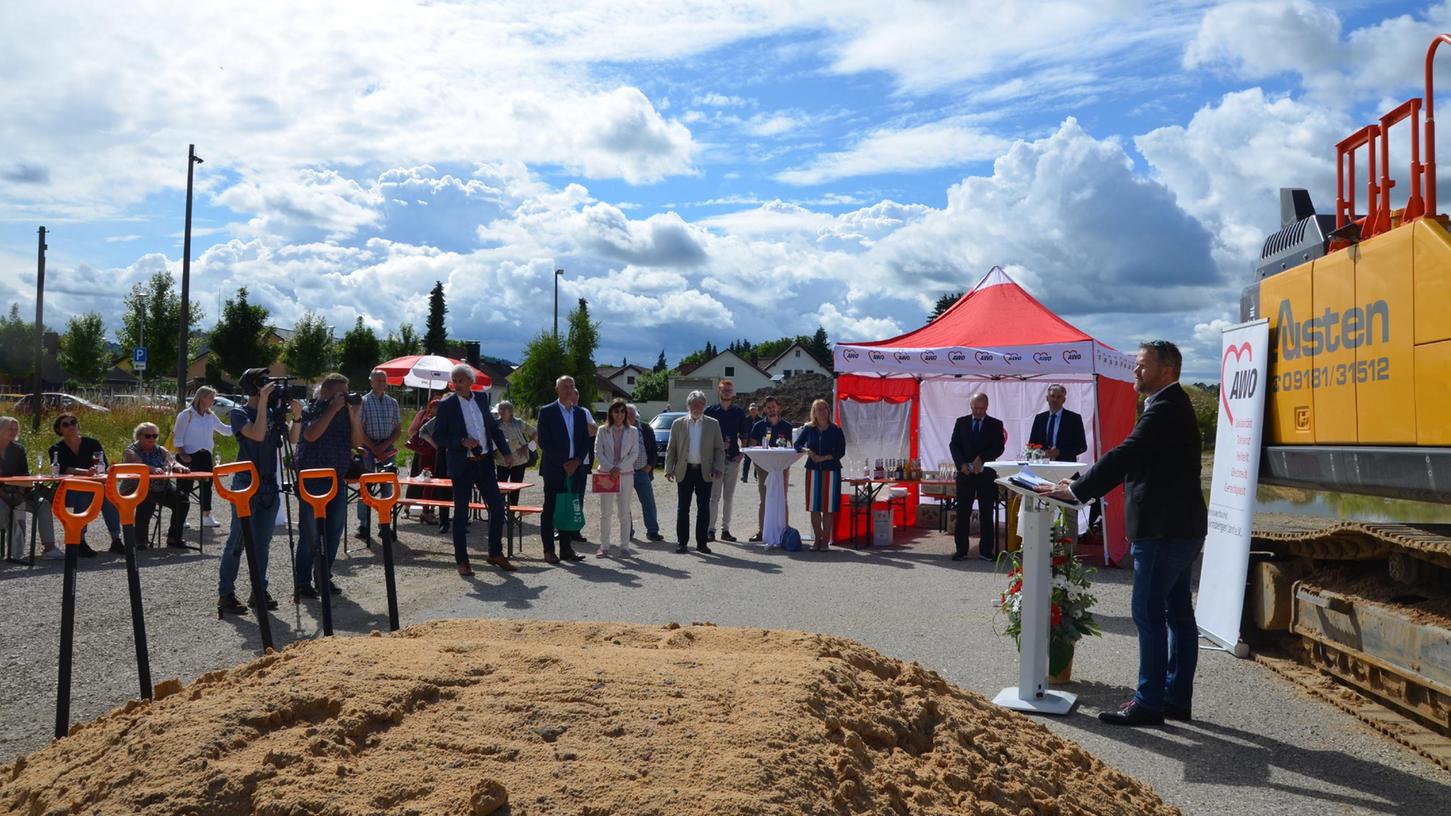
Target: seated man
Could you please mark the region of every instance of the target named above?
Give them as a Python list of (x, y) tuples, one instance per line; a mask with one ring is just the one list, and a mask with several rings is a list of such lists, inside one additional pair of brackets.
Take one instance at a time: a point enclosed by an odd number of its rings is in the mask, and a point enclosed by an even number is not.
[[(175, 481), (167, 479), (152, 479), (149, 485), (147, 497), (138, 507), (136, 515), (137, 549), (145, 549), (147, 541), (146, 532), (159, 504), (172, 509), (166, 542), (168, 547), (181, 548), (185, 546), (182, 539), (183, 524), (189, 508), (188, 494), (179, 489)], [(157, 444), (159, 430), (157, 425), (144, 421), (133, 430), (134, 443), (124, 450), (123, 461), (127, 463), (138, 463), (147, 465), (153, 475), (161, 475), (176, 472), (188, 472), (187, 468), (177, 463), (171, 452)], [(135, 488), (131, 484), (121, 484), (122, 493)]]

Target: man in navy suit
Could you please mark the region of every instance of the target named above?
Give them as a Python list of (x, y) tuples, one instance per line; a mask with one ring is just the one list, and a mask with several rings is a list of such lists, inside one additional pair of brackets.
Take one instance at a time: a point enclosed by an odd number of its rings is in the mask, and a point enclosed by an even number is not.
[(541, 408), (537, 417), (537, 436), (540, 452), (540, 470), (544, 485), (545, 497), (540, 522), (540, 530), (547, 563), (556, 564), (563, 560), (578, 561), (584, 559), (573, 550), (572, 541), (583, 540), (577, 531), (557, 531), (559, 551), (556, 556), (553, 517), (558, 494), (567, 489), (582, 496), (589, 468), (589, 461), (593, 448), (589, 432), (590, 419), (586, 410), (577, 404), (579, 395), (573, 377), (561, 376), (556, 381), (557, 400)]
[(998, 494), (996, 471), (983, 465), (987, 462), (999, 460), (1004, 452), (1006, 441), (1003, 422), (987, 415), (989, 400), (986, 394), (979, 392), (970, 397), (971, 413), (956, 420), (950, 443), (950, 449), (956, 469), (957, 514), (954, 534), (956, 551), (951, 559), (958, 562), (968, 556), (969, 519), (974, 503), (978, 507), (980, 534), (980, 558), (991, 561), (996, 558), (996, 523), (994, 510)]
[(1183, 357), (1172, 342), (1157, 340), (1141, 345), (1135, 364), (1135, 390), (1147, 397), (1142, 414), (1128, 437), (1074, 480), (1061, 482), (1049, 495), (1080, 500), (1100, 498), (1122, 482), (1125, 489), (1125, 520), (1134, 566), (1131, 608), (1139, 639), (1139, 678), (1134, 698), (1116, 710), (1100, 712), (1099, 719), (1109, 724), (1131, 726), (1160, 724), (1167, 718), (1191, 721), (1192, 689), (1198, 654), (1198, 631), (1191, 596), (1191, 572), (1207, 533), (1207, 512), (1201, 485), (1201, 439), (1192, 403), (1178, 382)]
[(503, 554), (502, 537), (505, 521), (505, 510), (498, 484), (493, 455), (496, 450), (508, 455), (510, 450), (501, 429), (491, 415), (486, 396), (473, 395), (474, 373), (470, 366), (461, 363), (450, 372), (454, 395), (439, 402), (433, 436), (441, 452), (447, 451), (454, 500), (452, 530), (456, 564), (460, 575), (472, 575), (466, 547), (466, 529), (473, 490), (477, 488), (488, 507), (488, 562), (506, 571), (516, 569)]
[(1087, 451), (1086, 435), (1081, 415), (1065, 408), (1066, 388), (1058, 384), (1049, 385), (1046, 396), (1048, 410), (1035, 416), (1028, 443), (1041, 446), (1050, 461), (1072, 462)]

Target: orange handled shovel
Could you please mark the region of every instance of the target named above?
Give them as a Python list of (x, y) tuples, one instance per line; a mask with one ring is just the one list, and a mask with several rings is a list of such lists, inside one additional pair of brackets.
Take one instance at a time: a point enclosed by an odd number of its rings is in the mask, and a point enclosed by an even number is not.
[[(333, 635), (330, 595), (330, 565), (326, 563), (326, 548), (324, 540), (326, 535), (326, 511), (328, 503), (336, 497), (339, 487), (337, 474), (334, 470), (323, 468), (303, 470), (298, 475), (297, 483), (300, 498), (312, 508), (317, 527), (317, 533), (313, 546), (314, 566), (314, 581), (321, 599), (324, 636)], [(326, 492), (319, 494), (311, 493), (308, 487), (309, 482), (325, 482), (327, 486)], [(301, 599), (295, 595), (295, 602)]]
[[(61, 482), (53, 500), (53, 512), (60, 521), (64, 531), (65, 554), (62, 599), (62, 613), (55, 732), (56, 739), (67, 736), (69, 726), (69, 715), (75, 605), (75, 589), (78, 549), (82, 541), (85, 527), (100, 514), (103, 501), (103, 485), (98, 482), (74, 478), (65, 478)], [(80, 513), (72, 512), (67, 505), (68, 492), (92, 494), (91, 503)]]
[[(250, 503), (259, 487), (259, 479), (255, 464), (249, 461), (241, 461), (213, 467), (212, 476), (214, 489), (217, 494), (233, 505), (236, 517), (234, 523), (240, 524), (246, 559), (264, 651), (274, 649), (266, 600), (266, 595), (250, 518), (252, 514)], [(241, 488), (230, 488), (223, 478), (245, 473), (249, 477), (247, 485)]]
[[(375, 511), (378, 517), (384, 558), (385, 584), (388, 606), (390, 631), (399, 630), (399, 618), (394, 570), (393, 549), (396, 533), (392, 525), (394, 508), (399, 499), (399, 488), (396, 472), (376, 472), (363, 474), (359, 480), (360, 495), (363, 502)], [(370, 488), (376, 486), (387, 492), (375, 495)]]
[[(136, 562), (136, 510), (149, 494), (150, 470), (146, 465), (137, 463), (117, 464), (108, 469), (105, 486), (105, 495), (117, 510), (121, 520), (125, 552), (127, 578), (139, 679), (142, 699), (152, 698), (152, 689), (139, 574)], [(121, 494), (119, 481), (123, 479), (135, 481), (135, 488), (131, 494)]]

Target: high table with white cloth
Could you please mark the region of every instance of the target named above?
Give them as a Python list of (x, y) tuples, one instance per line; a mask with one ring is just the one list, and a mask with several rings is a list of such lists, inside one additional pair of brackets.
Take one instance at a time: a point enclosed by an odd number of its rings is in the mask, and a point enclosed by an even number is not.
[(786, 496), (784, 472), (805, 454), (792, 448), (748, 447), (740, 451), (750, 457), (752, 463), (767, 472), (766, 499), (762, 537), (762, 546), (782, 546), (782, 535), (786, 527)]
[(1046, 689), (1048, 661), (1050, 610), (1052, 588), (1050, 535), (1052, 514), (1061, 509), (1076, 509), (1078, 505), (1061, 502), (1036, 494), (1033, 490), (1010, 481), (1013, 476), (1031, 474), (1051, 483), (1067, 477), (1085, 467), (1080, 462), (1008, 462), (987, 463), (999, 474), (998, 484), (1022, 496), (1019, 527), (1023, 541), (1022, 564), (1022, 592), (1019, 681), (1017, 686), (1004, 689), (993, 699), (996, 704), (1022, 711), (1062, 715), (1068, 713), (1076, 702), (1076, 695)]

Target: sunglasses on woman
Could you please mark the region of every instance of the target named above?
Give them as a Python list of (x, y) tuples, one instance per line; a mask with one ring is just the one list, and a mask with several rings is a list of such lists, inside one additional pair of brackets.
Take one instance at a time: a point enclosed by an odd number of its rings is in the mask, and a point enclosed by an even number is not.
[(78, 420), (66, 420), (59, 423), (59, 427), (65, 428), (66, 427), (74, 427), (79, 425)]

